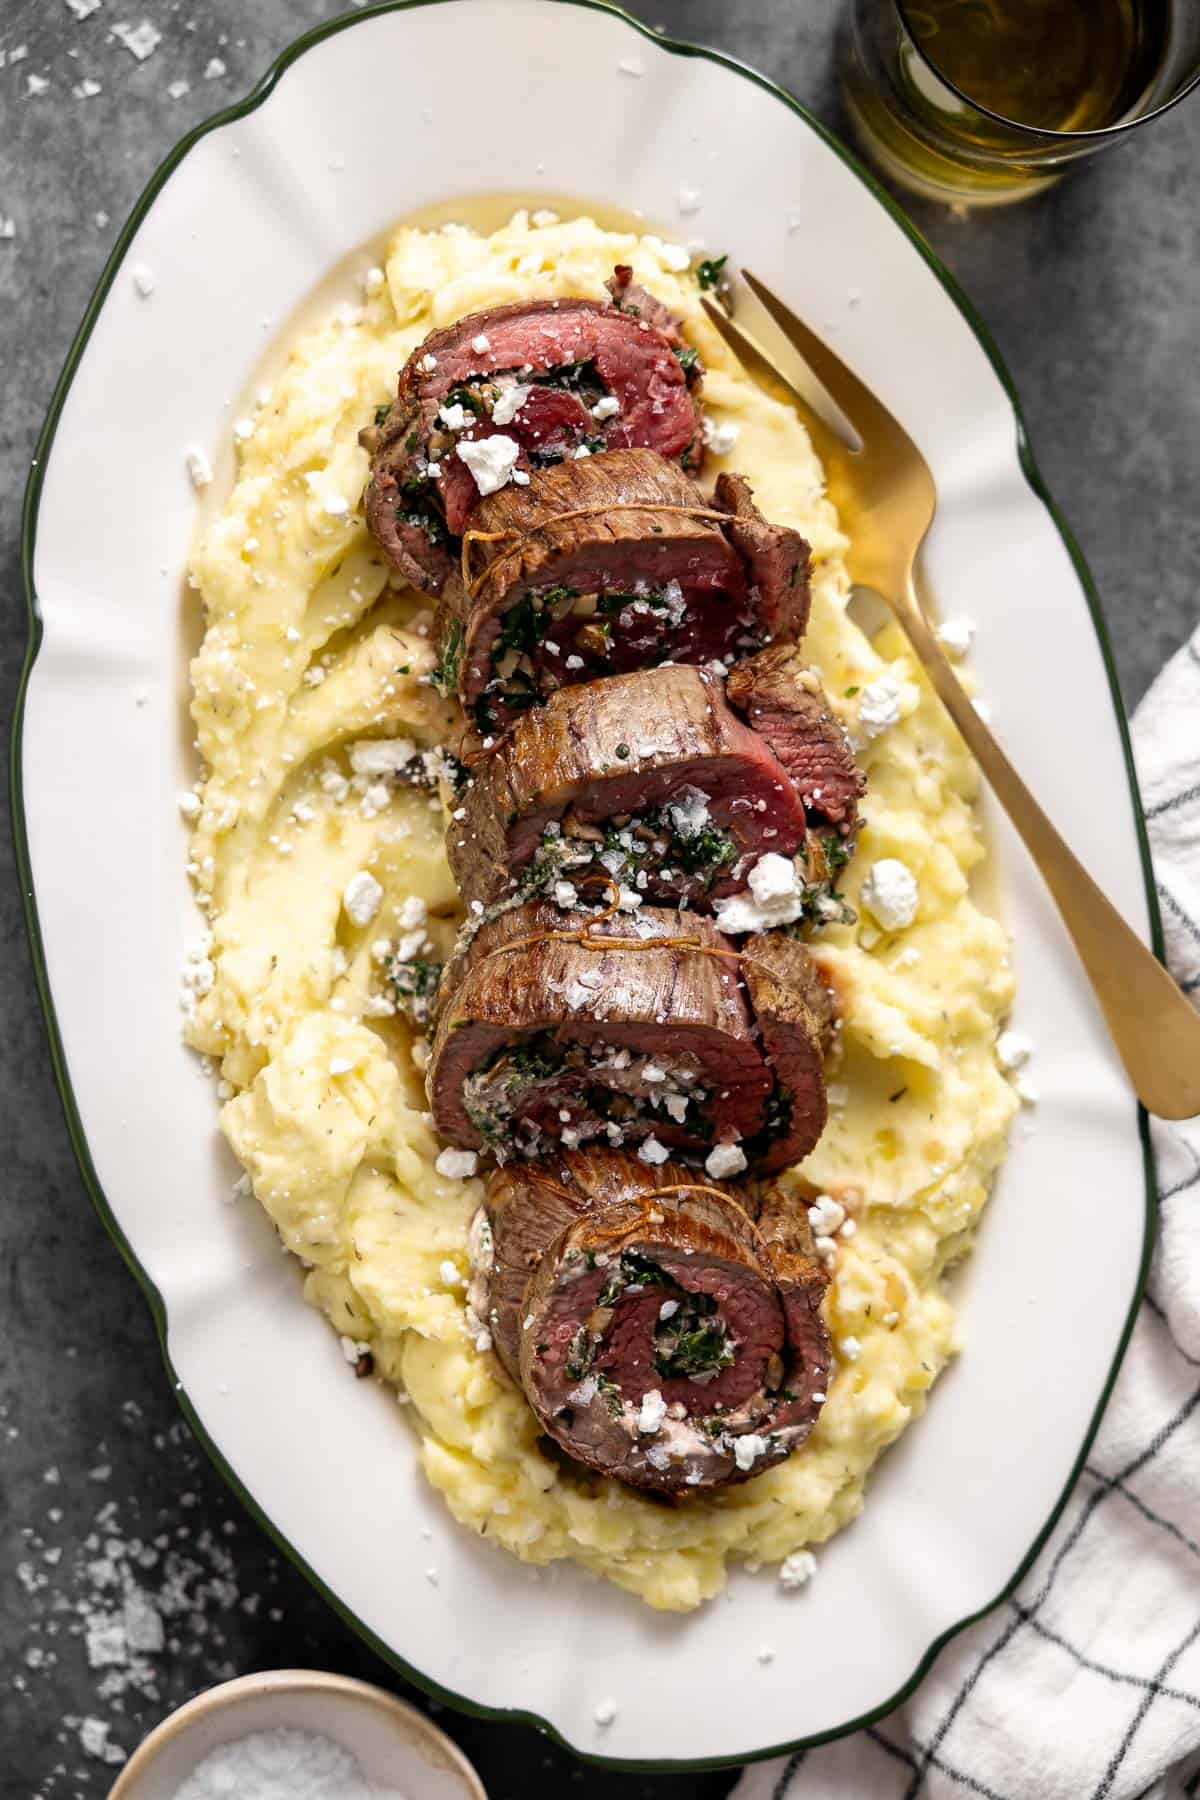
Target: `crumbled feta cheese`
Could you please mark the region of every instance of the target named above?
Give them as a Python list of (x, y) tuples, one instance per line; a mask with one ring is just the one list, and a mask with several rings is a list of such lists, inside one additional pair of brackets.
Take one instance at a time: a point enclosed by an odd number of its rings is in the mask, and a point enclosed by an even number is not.
[(569, 910), (577, 904), (578, 893), (574, 884), (565, 880), (558, 880), (554, 886), (554, 895), (555, 903), (564, 910)]
[(335, 1057), (330, 1060), (329, 1067), (329, 1074), (334, 1077), (351, 1072), (354, 1066), (352, 1060), (344, 1057)]
[(486, 334), (480, 333), (475, 336), (471, 342), (471, 347), (474, 352), (478, 354), (483, 354), (489, 351), (491, 347), (490, 342)]
[(735, 1439), (733, 1445), (734, 1460), (738, 1469), (744, 1472), (750, 1470), (756, 1460), (769, 1452), (770, 1442), (768, 1437), (760, 1434), (748, 1433)]
[(179, 795), (178, 802), (179, 810), (184, 817), (190, 821), (197, 818), (201, 809), (201, 802), (199, 797), (194, 791), (188, 790)]
[(1032, 1039), (1022, 1032), (1010, 1029), (1001, 1033), (996, 1044), (996, 1054), (1000, 1067), (1007, 1072), (1019, 1069), (1028, 1061), (1033, 1052), (1034, 1046)]
[(404, 899), (397, 910), (397, 922), (402, 930), (409, 931), (425, 924), (427, 916), (427, 905), (424, 899), (417, 895), (410, 895)]
[(616, 1718), (617, 1710), (615, 1703), (610, 1699), (605, 1698), (598, 1702), (594, 1709), (594, 1718), (597, 1725), (603, 1727), (611, 1725)]
[(521, 410), (531, 391), (530, 386), (518, 384), (504, 391), (496, 401), (492, 411), (492, 419), (494, 424), (502, 426), (512, 422)]
[(780, 1587), (786, 1591), (793, 1591), (807, 1584), (816, 1572), (817, 1564), (816, 1559), (812, 1552), (802, 1549), (794, 1552), (786, 1558), (779, 1568), (778, 1577)]
[(598, 421), (603, 421), (617, 416), (621, 410), (620, 402), (615, 395), (610, 394), (602, 397), (591, 409), (592, 417)]
[(255, 427), (254, 420), (248, 417), (243, 417), (235, 422), (233, 429), (235, 438), (240, 442), (245, 442), (254, 435)]
[(678, 192), (677, 199), (677, 206), (681, 214), (690, 215), (700, 210), (702, 203), (701, 195), (699, 190), (686, 187), (681, 187)]
[(667, 1300), (662, 1303), (659, 1310), (659, 1320), (666, 1321), (673, 1317), (679, 1309), (679, 1302), (674, 1300)]
[(451, 404), (443, 404), (439, 410), (438, 419), (447, 429), (457, 432), (465, 430), (475, 424), (475, 414), (458, 402)]
[(856, 1336), (850, 1335), (839, 1340), (838, 1347), (838, 1353), (844, 1362), (852, 1362), (857, 1361), (861, 1353), (861, 1342)]
[(418, 365), (421, 371), (428, 374), (434, 372), (437, 366), (437, 359), (432, 353), (427, 353), (422, 356)]
[(874, 863), (861, 888), (861, 901), (885, 931), (901, 930), (912, 924), (918, 909), (919, 891), (916, 879), (906, 864), (895, 858), (884, 858)]
[(147, 264), (137, 264), (132, 269), (131, 276), (134, 287), (139, 296), (146, 298), (153, 294), (155, 287), (155, 279), (152, 271)]
[(638, 1149), (638, 1159), (650, 1165), (659, 1165), (668, 1160), (669, 1152), (652, 1134), (642, 1142)]
[(820, 1194), (815, 1201), (808, 1209), (808, 1219), (814, 1233), (831, 1237), (841, 1228), (846, 1218), (845, 1208), (829, 1194)]
[(482, 440), (459, 441), (454, 452), (468, 467), (480, 495), (485, 496), (497, 491), (506, 485), (511, 478), (520, 454), (520, 447), (516, 440), (504, 434), (498, 434)]
[(639, 1433), (649, 1435), (657, 1432), (666, 1416), (667, 1404), (660, 1390), (650, 1388), (643, 1397), (637, 1423)]
[(709, 1154), (705, 1163), (705, 1171), (715, 1179), (719, 1179), (734, 1176), (745, 1170), (747, 1166), (747, 1159), (741, 1148), (734, 1144), (722, 1144), (716, 1146)]
[(435, 1165), (436, 1171), (444, 1177), (455, 1179), (465, 1179), (475, 1175), (478, 1167), (478, 1154), (474, 1151), (445, 1148), (438, 1155)]
[(861, 735), (869, 742), (900, 721), (901, 714), (900, 704), (905, 684), (901, 676), (896, 671), (889, 671), (862, 688), (858, 706), (858, 724)]
[(619, 59), (617, 66), (618, 72), (634, 78), (640, 78), (644, 76), (645, 70), (642, 57), (634, 55), (630, 55)]
[(210, 485), (213, 475), (211, 463), (204, 449), (198, 445), (188, 446), (185, 452), (185, 463), (193, 488), (198, 492)]
[(938, 628), (937, 633), (939, 641), (949, 657), (956, 660), (965, 657), (969, 652), (976, 630), (975, 621), (962, 615), (946, 619)]
[(343, 893), (343, 906), (348, 916), (356, 926), (364, 927), (370, 923), (378, 911), (383, 898), (383, 887), (367, 870), (360, 870), (348, 880)]
[(325, 513), (335, 517), (343, 517), (349, 514), (350, 508), (350, 503), (343, 495), (336, 493), (329, 493), (323, 499), (322, 506)]
[(368, 298), (374, 297), (381, 291), (385, 284), (386, 278), (384, 270), (377, 265), (373, 265), (364, 272), (362, 280), (364, 295)]
[(732, 450), (740, 435), (740, 427), (732, 421), (718, 422), (706, 415), (703, 426), (703, 437), (705, 445), (717, 456), (726, 455)]
[(349, 758), (354, 774), (372, 778), (390, 775), (398, 775), (404, 772), (417, 754), (417, 746), (412, 740), (404, 738), (361, 740), (350, 747)]
[(795, 863), (774, 851), (760, 857), (749, 877), (750, 893), (743, 892), (715, 901), (714, 908), (719, 928), (728, 935), (765, 930), (791, 922), (800, 917), (804, 909), (805, 883)]

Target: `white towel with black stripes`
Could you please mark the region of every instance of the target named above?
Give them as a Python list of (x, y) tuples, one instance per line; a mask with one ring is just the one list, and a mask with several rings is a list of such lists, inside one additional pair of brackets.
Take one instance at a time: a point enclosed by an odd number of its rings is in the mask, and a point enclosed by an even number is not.
[[(1104, 1800), (1169, 1800), (1200, 1795), (1200, 1119), (1173, 1126), (1152, 1122), (1161, 1218), (1150, 1279), (1124, 1365), (1088, 1462), (1049, 1543), (1014, 1595), (946, 1647), (913, 1697), (875, 1725), (839, 1741), (748, 1769), (734, 1791), (734, 1800)], [(1134, 715), (1133, 733), (1170, 966), (1200, 1005), (1200, 635), (1199, 629), (1161, 674)]]

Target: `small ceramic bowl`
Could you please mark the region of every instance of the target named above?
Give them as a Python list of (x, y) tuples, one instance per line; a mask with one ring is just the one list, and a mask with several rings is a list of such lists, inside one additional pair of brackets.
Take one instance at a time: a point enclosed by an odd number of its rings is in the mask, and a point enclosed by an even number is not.
[(415, 1708), (372, 1685), (317, 1670), (286, 1670), (252, 1674), (206, 1690), (161, 1722), (134, 1753), (112, 1788), (109, 1800), (172, 1800), (193, 1769), (213, 1750), (251, 1734), (283, 1727), (322, 1733), (356, 1756), (364, 1774), (377, 1786), (411, 1800), (488, 1800), (481, 1781), (454, 1743)]

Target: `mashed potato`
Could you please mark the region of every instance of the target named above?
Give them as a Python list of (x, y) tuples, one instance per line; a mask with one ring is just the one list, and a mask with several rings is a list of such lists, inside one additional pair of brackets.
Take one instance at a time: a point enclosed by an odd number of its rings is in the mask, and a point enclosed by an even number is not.
[[(232, 495), (193, 556), (207, 630), (191, 672), (203, 778), (184, 809), (194, 821), (191, 872), (212, 933), (190, 959), (188, 1041), (220, 1064), (221, 1126), (286, 1245), (303, 1263), (306, 1294), (405, 1396), (423, 1468), (461, 1522), (530, 1562), (570, 1557), (662, 1609), (687, 1610), (720, 1591), (729, 1559), (763, 1564), (825, 1539), (857, 1514), (871, 1465), (917, 1413), (957, 1342), (942, 1273), (969, 1246), (1016, 1102), (993, 1051), (1012, 993), (1005, 932), (968, 897), (968, 876), (985, 854), (973, 808), (976, 772), (894, 629), (870, 643), (847, 618), (843, 541), (810, 443), (794, 412), (751, 385), (707, 324), (679, 254), (653, 237), (603, 231), (586, 218), (534, 226), (522, 212), (498, 232), (400, 230), (363, 303), (300, 335), (275, 389), (237, 429), (239, 467)], [(828, 1402), (809, 1442), (786, 1463), (734, 1490), (671, 1508), (545, 1457), (533, 1416), (465, 1315), (466, 1233), (483, 1181), (441, 1176), (420, 1073), (428, 1049), (379, 996), (380, 957), (424, 919), (439, 959), (449, 951), (461, 913), (443, 850), (444, 817), (436, 793), (380, 775), (359, 746), (373, 738), (436, 747), (448, 727), (447, 707), (426, 679), (433, 664), (429, 603), (391, 583), (358, 507), (368, 465), (356, 432), (392, 394), (398, 367), (428, 330), (480, 308), (533, 295), (597, 295), (618, 260), (683, 316), (708, 368), (704, 396), (713, 419), (739, 433), (725, 464), (745, 472), (766, 517), (800, 527), (815, 549), (814, 607), (807, 649), (870, 774), (860, 845), (844, 884), (860, 920), (824, 931), (817, 952), (841, 999), (843, 1054), (831, 1077), (831, 1125), (804, 1172), (836, 1204), (822, 1203), (837, 1268), (828, 1303), (837, 1359)]]

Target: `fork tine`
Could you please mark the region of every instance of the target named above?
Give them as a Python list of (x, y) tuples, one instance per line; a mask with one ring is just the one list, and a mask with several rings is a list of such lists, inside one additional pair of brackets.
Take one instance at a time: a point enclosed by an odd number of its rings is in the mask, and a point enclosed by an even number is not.
[(770, 315), (796, 351), (808, 365), (868, 445), (877, 434), (886, 433), (893, 438), (898, 434), (915, 451), (916, 447), (896, 418), (834, 352), (749, 270), (742, 268), (741, 275), (749, 290)]
[(835, 476), (842, 468), (851, 449), (814, 406), (809, 397), (768, 354), (762, 345), (707, 295), (701, 295), (701, 306), (712, 325), (754, 378), (769, 385), (773, 380), (782, 382), (797, 404), (816, 451), (828, 474)]

